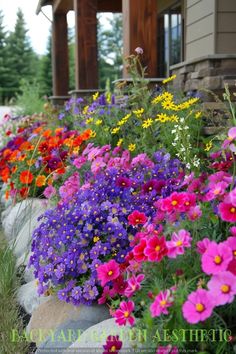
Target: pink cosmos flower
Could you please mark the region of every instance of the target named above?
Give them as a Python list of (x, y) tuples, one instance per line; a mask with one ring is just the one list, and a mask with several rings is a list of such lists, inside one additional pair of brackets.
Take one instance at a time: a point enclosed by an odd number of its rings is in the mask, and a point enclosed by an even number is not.
[(121, 326), (124, 325), (126, 325), (127, 321), (131, 326), (133, 326), (135, 322), (135, 318), (132, 315), (132, 311), (134, 310), (135, 306), (133, 301), (127, 301), (129, 302), (122, 301), (120, 304), (120, 308), (115, 311), (113, 315), (116, 319), (116, 323)]
[(180, 193), (174, 192), (168, 197), (162, 200), (161, 201), (161, 210), (167, 212), (171, 213), (169, 212), (175, 211), (180, 212), (185, 210), (185, 204), (184, 206), (185, 198), (185, 193)]
[(124, 293), (125, 296), (128, 297), (128, 298), (133, 296), (133, 294), (141, 288), (141, 282), (144, 280), (145, 276), (144, 274), (140, 274), (136, 276), (134, 275), (130, 278), (127, 281), (127, 286)]
[(86, 158), (87, 157), (81, 156), (77, 158), (73, 161), (73, 165), (75, 166), (79, 169), (85, 164), (87, 160)]
[(221, 196), (224, 196), (227, 186), (228, 188), (228, 183), (224, 182), (218, 182), (210, 187), (210, 189), (205, 196), (204, 200), (206, 201), (210, 201), (218, 198), (218, 199), (223, 197)]
[(204, 238), (203, 240), (197, 242), (197, 252), (200, 254), (204, 254), (208, 246), (209, 246), (211, 242), (208, 238)]
[(231, 144), (236, 137), (236, 127), (231, 127), (233, 128), (230, 128), (228, 132), (228, 136), (226, 140), (223, 142), (222, 147), (223, 148), (225, 148)]
[(149, 261), (153, 262), (156, 261), (160, 262), (165, 255), (167, 255), (168, 251), (167, 244), (166, 246), (166, 241), (164, 236), (160, 237), (156, 236), (154, 236), (147, 240), (147, 245), (145, 249), (144, 248), (144, 253), (147, 257)]
[(48, 185), (50, 186), (46, 187), (43, 193), (45, 197), (49, 199), (56, 194), (56, 190), (52, 185)]
[(103, 286), (110, 281), (115, 279), (120, 275), (119, 264), (114, 260), (110, 260), (109, 262), (104, 264), (97, 267), (97, 272), (98, 278), (101, 282), (101, 286)]
[(119, 340), (119, 336), (118, 335), (116, 336), (108, 336), (106, 340), (106, 344), (102, 347), (106, 350), (104, 350), (103, 354), (108, 354), (112, 353), (114, 354), (118, 354), (120, 350), (122, 347), (122, 341)]
[(178, 354), (179, 352), (177, 347), (173, 347), (170, 345), (166, 346), (158, 346), (156, 353), (157, 354)]
[(187, 211), (187, 216), (189, 220), (194, 221), (198, 219), (202, 216), (202, 212), (200, 208), (200, 206), (196, 205), (198, 206), (195, 206), (189, 209), (188, 213)]
[(171, 239), (171, 241), (167, 241), (168, 253), (168, 257), (171, 258), (176, 258), (178, 254), (179, 255), (184, 254), (185, 250), (185, 248), (190, 248), (192, 239), (189, 232), (183, 229), (177, 233), (173, 233)]
[(89, 152), (87, 157), (88, 161), (92, 161), (98, 156), (99, 156), (101, 151), (100, 148), (96, 147), (95, 147), (93, 148), (89, 151)]
[(102, 157), (98, 157), (94, 159), (91, 165), (91, 170), (93, 174), (97, 174), (102, 168), (106, 166), (106, 164), (104, 162)]
[(232, 183), (232, 177), (229, 173), (222, 171), (220, 171), (210, 175), (208, 178), (209, 182), (209, 186), (210, 188), (214, 186), (216, 184), (220, 182), (226, 182), (228, 185)]
[(232, 236), (236, 237), (236, 226), (234, 226), (230, 228), (230, 233), (231, 231)]
[(228, 270), (235, 275), (236, 275), (236, 237), (234, 236), (230, 237), (223, 243), (226, 245), (230, 248), (232, 252), (232, 256), (233, 258), (229, 264), (227, 270)]
[(214, 306), (214, 302), (213, 298), (210, 293), (207, 290), (203, 289), (198, 289), (197, 291), (193, 292), (188, 296), (187, 300), (183, 305), (182, 310), (183, 316), (188, 323), (194, 324), (205, 320), (211, 316)]
[(103, 292), (101, 296), (98, 300), (98, 304), (102, 304), (106, 303), (108, 299), (114, 297), (116, 295), (116, 291), (115, 293), (114, 289), (111, 289), (107, 286), (106, 285), (103, 289)]
[(223, 203), (220, 203), (218, 208), (221, 219), (225, 221), (232, 222), (236, 222), (236, 206), (235, 206), (231, 203), (221, 202)]
[(218, 244), (215, 242), (211, 242), (208, 246), (205, 252), (202, 256), (201, 262), (202, 264), (202, 270), (207, 274), (216, 274), (227, 269), (228, 266), (233, 257), (232, 256), (232, 252), (230, 248), (231, 247), (229, 247), (223, 243)]
[(146, 153), (141, 153), (143, 154), (140, 154), (133, 158), (131, 162), (131, 167), (134, 167), (138, 165), (138, 164), (143, 165), (144, 165), (149, 168), (153, 168), (154, 166), (154, 165), (153, 161), (149, 159)]
[(232, 203), (235, 207), (236, 205), (236, 188), (234, 188), (228, 195), (228, 196), (230, 203)]
[(217, 274), (213, 275), (211, 279), (208, 283), (207, 286), (215, 300), (215, 306), (222, 305), (233, 302), (234, 298), (236, 294), (236, 278), (231, 272), (227, 271), (224, 271)]
[(161, 291), (155, 298), (154, 302), (152, 303), (150, 307), (151, 315), (153, 317), (157, 317), (161, 315), (162, 314), (168, 315), (169, 313), (168, 308), (172, 306), (173, 304), (173, 297), (171, 294), (170, 290), (164, 290), (166, 291)]
[(118, 177), (116, 181), (116, 185), (120, 187), (127, 188), (131, 187), (132, 183), (132, 182), (129, 178), (123, 177)]
[(146, 250), (147, 243), (146, 238), (142, 238), (139, 243), (139, 244), (134, 247), (133, 251), (134, 259), (138, 262), (142, 262), (147, 260), (147, 256), (144, 253), (145, 248)]
[(136, 210), (132, 212), (128, 217), (129, 224), (133, 226), (136, 226), (140, 224), (145, 224), (147, 220), (147, 218), (145, 214)]

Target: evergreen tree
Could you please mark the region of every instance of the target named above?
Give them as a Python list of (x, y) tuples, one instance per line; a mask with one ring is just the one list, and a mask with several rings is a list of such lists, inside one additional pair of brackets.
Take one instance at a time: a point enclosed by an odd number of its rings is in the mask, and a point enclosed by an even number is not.
[(47, 48), (46, 54), (44, 55), (40, 58), (39, 75), (39, 80), (38, 78), (41, 87), (42, 95), (44, 95), (51, 96), (52, 94), (52, 62), (51, 58), (52, 44), (52, 36), (50, 32), (48, 39)]
[(25, 26), (24, 16), (22, 11), (18, 8), (17, 14), (17, 18), (14, 30), (8, 37), (6, 43), (6, 50), (8, 61), (8, 78), (7, 87), (9, 95), (9, 98), (14, 96), (19, 90), (21, 79), (32, 80), (35, 76), (35, 72), (37, 71), (38, 59), (31, 46), (29, 38), (27, 34), (28, 31)]
[(1, 10), (0, 11), (0, 103), (4, 103), (5, 95), (4, 89), (6, 85), (7, 79), (7, 63), (6, 44), (6, 33), (4, 29), (3, 18), (3, 14)]
[(100, 87), (104, 89), (108, 78), (111, 82), (115, 80), (122, 77), (122, 53), (121, 51), (123, 46), (122, 39), (122, 18), (121, 14), (112, 14), (109, 20), (109, 24), (110, 28), (105, 28), (102, 24), (101, 18), (99, 18), (98, 25), (98, 43), (99, 71), (99, 75)]

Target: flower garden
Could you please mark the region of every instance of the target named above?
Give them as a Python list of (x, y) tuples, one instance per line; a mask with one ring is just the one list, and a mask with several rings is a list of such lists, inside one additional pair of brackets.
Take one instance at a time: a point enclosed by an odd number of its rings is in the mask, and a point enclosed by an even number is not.
[[(113, 325), (113, 333), (106, 332), (99, 344), (95, 340), (90, 348), (99, 348), (99, 354), (115, 353), (146, 352), (156, 354), (170, 354), (186, 352), (228, 354), (235, 352), (236, 288), (236, 194), (235, 180), (236, 124), (234, 107), (227, 89), (224, 98), (230, 102), (228, 113), (232, 124), (218, 135), (207, 138), (202, 135), (204, 113), (201, 109), (201, 97), (197, 94), (185, 96), (171, 89), (172, 76), (165, 81), (159, 89), (149, 88), (139, 64), (140, 53), (128, 57), (130, 74), (133, 78), (133, 84), (127, 87), (119, 87), (116, 93), (96, 94), (87, 100), (81, 98), (69, 100), (58, 114), (48, 106), (45, 114), (15, 121), (6, 116), (1, 129), (4, 143), (0, 152), (0, 175), (3, 183), (4, 199), (9, 208), (26, 200), (39, 199), (45, 207), (35, 225), (23, 264), (34, 274), (38, 297), (55, 298), (73, 308), (84, 306), (88, 308), (95, 305), (107, 308)], [(131, 334), (128, 342), (122, 338), (121, 328), (128, 328)]]

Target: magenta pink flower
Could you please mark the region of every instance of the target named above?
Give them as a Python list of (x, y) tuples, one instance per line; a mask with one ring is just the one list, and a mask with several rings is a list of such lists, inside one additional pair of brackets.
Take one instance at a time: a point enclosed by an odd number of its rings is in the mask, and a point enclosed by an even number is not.
[(108, 299), (113, 298), (116, 294), (117, 293), (113, 290), (115, 289), (111, 289), (107, 286), (106, 285), (103, 289), (103, 292), (101, 296), (98, 300), (98, 304), (102, 304), (106, 303)]
[(236, 294), (236, 278), (231, 272), (227, 271), (224, 271), (217, 274), (213, 275), (211, 279), (208, 283), (207, 286), (215, 300), (215, 306), (222, 305), (233, 302), (234, 298)]
[(106, 166), (106, 164), (104, 162), (102, 157), (98, 157), (94, 159), (91, 165), (91, 170), (93, 174), (97, 174), (102, 168)]
[(200, 208), (200, 206), (196, 205), (198, 206), (195, 206), (189, 209), (188, 213), (187, 211), (187, 216), (189, 220), (194, 221), (200, 218), (202, 214), (202, 212)]
[(200, 254), (204, 254), (207, 248), (211, 242), (208, 238), (204, 238), (203, 240), (197, 242), (197, 252)]
[(218, 244), (214, 242), (211, 242), (208, 246), (205, 252), (202, 256), (201, 263), (202, 261), (202, 270), (207, 274), (216, 274), (218, 273), (226, 270), (229, 264), (233, 257), (232, 256), (232, 252), (230, 248), (226, 245), (223, 243)]
[(116, 323), (121, 326), (126, 325), (127, 321), (131, 326), (134, 325), (135, 321), (135, 319), (132, 315), (132, 311), (134, 310), (135, 306), (133, 301), (127, 301), (129, 302), (122, 301), (120, 304), (120, 308), (115, 311), (113, 315), (116, 319)]
[(235, 207), (236, 205), (236, 188), (234, 188), (228, 195), (228, 196), (230, 203), (232, 203)]
[(109, 262), (104, 264), (97, 267), (97, 272), (98, 278), (101, 282), (101, 286), (103, 286), (109, 282), (110, 281), (115, 279), (120, 275), (119, 264), (114, 260), (110, 260)]
[(236, 237), (236, 226), (234, 226), (230, 228), (231, 235), (235, 237)]
[(190, 248), (192, 239), (189, 232), (183, 229), (177, 233), (173, 233), (171, 239), (171, 241), (167, 241), (168, 253), (168, 257), (171, 258), (176, 258), (178, 254), (179, 255), (184, 254), (185, 248)]
[(149, 239), (147, 239), (147, 245), (145, 249), (144, 250), (144, 254), (147, 256), (148, 260), (153, 262), (156, 261), (160, 262), (165, 255), (167, 255), (168, 251), (167, 244), (166, 246), (166, 241), (164, 236), (160, 237), (156, 236), (154, 236)]
[(178, 211), (176, 212), (184, 211), (186, 206), (184, 205), (185, 201), (185, 198), (186, 194), (184, 193), (180, 193), (174, 192), (168, 197), (162, 200), (161, 201), (161, 210), (167, 212)]
[(222, 147), (223, 148), (225, 148), (233, 142), (234, 139), (235, 141), (236, 135), (236, 127), (233, 127), (229, 129), (228, 134), (228, 135), (227, 139), (223, 142)]
[(157, 354), (178, 354), (179, 352), (177, 347), (175, 347), (177, 346), (173, 347), (170, 345), (166, 346), (158, 346), (156, 353)]
[(113, 281), (113, 289), (116, 294), (123, 295), (125, 290), (127, 286), (127, 280), (126, 282), (121, 274), (120, 276)]
[(220, 171), (213, 174), (208, 177), (209, 182), (209, 186), (210, 188), (216, 184), (220, 182), (226, 182), (228, 185), (232, 183), (232, 177), (229, 173), (222, 171)]
[(45, 197), (49, 199), (56, 194), (56, 190), (52, 185), (48, 185), (50, 186), (46, 187), (43, 193)]
[(173, 297), (171, 294), (170, 290), (164, 290), (166, 291), (161, 291), (155, 298), (154, 302), (152, 303), (150, 307), (151, 315), (153, 317), (157, 317), (161, 315), (162, 314), (168, 315), (169, 313), (168, 308), (172, 306), (173, 304)]
[(108, 354), (112, 353), (114, 354), (118, 354), (120, 350), (122, 347), (122, 341), (119, 340), (119, 336), (118, 335), (116, 336), (108, 336), (106, 340), (106, 344), (102, 347), (106, 350), (102, 353), (104, 354)]
[(135, 226), (142, 224), (145, 224), (147, 220), (147, 218), (145, 214), (136, 210), (134, 211), (128, 216), (128, 220), (130, 225)]
[(73, 165), (77, 167), (79, 169), (85, 164), (87, 160), (86, 157), (82, 156), (77, 158), (73, 161)]
[(131, 187), (132, 183), (132, 182), (129, 178), (125, 177), (118, 177), (116, 181), (116, 185), (123, 188), (127, 188)]
[(154, 165), (153, 161), (149, 159), (146, 153), (141, 153), (143, 154), (140, 154), (133, 158), (131, 163), (131, 167), (134, 167), (140, 164), (140, 165), (144, 165), (149, 168), (153, 168), (154, 166)]
[(101, 151), (100, 148), (96, 147), (93, 147), (89, 152), (87, 157), (88, 161), (93, 161), (96, 157), (100, 155)]
[(234, 236), (230, 237), (223, 243), (231, 249), (232, 253), (232, 258), (233, 258), (230, 262), (227, 269), (228, 270), (235, 275), (236, 275), (236, 237)]
[(188, 323), (194, 324), (205, 320), (211, 316), (214, 306), (214, 302), (213, 298), (209, 292), (207, 290), (203, 289), (199, 289), (196, 291), (191, 293), (188, 297), (186, 302), (184, 303), (182, 308), (183, 316)]
[(130, 278), (127, 281), (127, 286), (125, 290), (124, 295), (129, 298), (130, 297), (132, 297), (136, 291), (138, 291), (141, 287), (141, 282), (144, 280), (145, 276), (144, 274), (140, 274), (136, 276), (134, 275)]
[(228, 188), (228, 183), (224, 182), (219, 182), (215, 184), (213, 184), (210, 188), (210, 189), (205, 196), (204, 200), (209, 201), (216, 199), (222, 198), (222, 196), (224, 196), (227, 186)]
[(221, 219), (225, 221), (232, 222), (236, 222), (236, 206), (235, 206), (231, 203), (221, 202), (223, 203), (220, 203), (218, 208), (220, 215)]

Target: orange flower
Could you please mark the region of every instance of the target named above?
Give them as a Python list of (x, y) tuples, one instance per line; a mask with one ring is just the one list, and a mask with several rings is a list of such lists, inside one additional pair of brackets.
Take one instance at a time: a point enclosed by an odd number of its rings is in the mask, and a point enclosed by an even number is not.
[(53, 178), (51, 177), (47, 179), (49, 180), (47, 181), (48, 185), (52, 185), (53, 183)]
[(9, 190), (6, 190), (5, 195), (5, 199), (8, 200), (10, 195), (10, 194)]
[(41, 132), (42, 131), (42, 127), (40, 125), (39, 127), (33, 130), (33, 134), (37, 134)]
[(8, 158), (12, 153), (13, 152), (9, 149), (5, 149), (3, 153), (3, 157), (6, 158)]
[(23, 155), (19, 156), (17, 160), (20, 161), (24, 161), (26, 159), (27, 155), (25, 154), (21, 154)]
[(37, 187), (40, 187), (45, 185), (46, 183), (46, 177), (44, 175), (40, 175), (36, 178), (36, 182), (35, 183)]
[(20, 154), (19, 150), (16, 150), (12, 152), (10, 158), (9, 157), (9, 162), (13, 162), (16, 161), (18, 153), (19, 154)]
[(34, 146), (29, 142), (27, 141), (23, 143), (22, 143), (19, 148), (20, 151), (30, 151), (34, 150)]
[(47, 138), (51, 136), (52, 131), (49, 129), (45, 131), (42, 133), (43, 136)]
[(81, 136), (81, 137), (84, 141), (89, 139), (91, 136), (92, 132), (89, 128), (88, 130), (84, 131), (82, 135)]
[(22, 171), (20, 175), (20, 182), (23, 184), (31, 184), (34, 178), (33, 174), (28, 170), (24, 170), (26, 171)]
[(10, 177), (10, 171), (8, 167), (5, 167), (1, 172), (1, 177), (3, 181), (4, 182), (6, 183), (7, 182), (9, 177)]
[(55, 129), (55, 134), (58, 135), (65, 129), (63, 128), (59, 128)]

